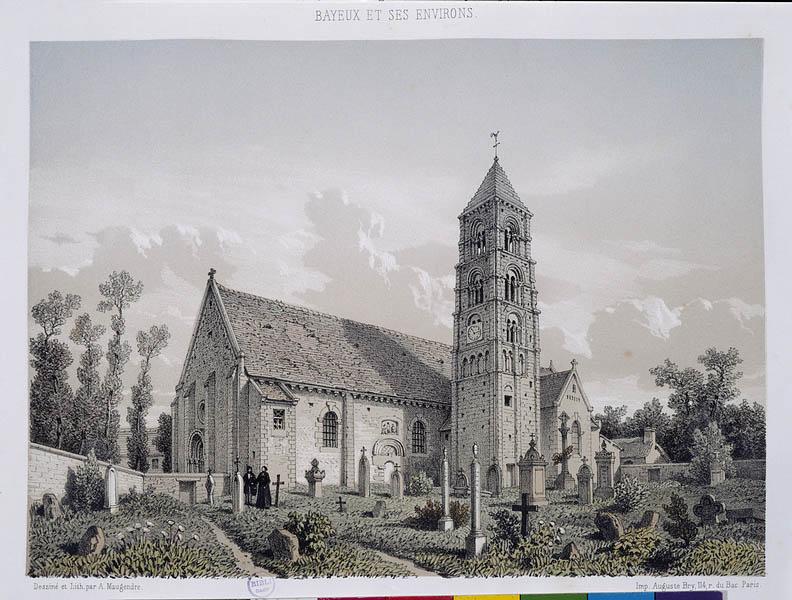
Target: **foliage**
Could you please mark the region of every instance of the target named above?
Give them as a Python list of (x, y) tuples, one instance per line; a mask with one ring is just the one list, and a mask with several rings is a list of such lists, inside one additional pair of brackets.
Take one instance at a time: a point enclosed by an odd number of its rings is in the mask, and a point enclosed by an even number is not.
[(693, 434), (693, 444), (691, 451), (693, 457), (690, 464), (690, 471), (692, 478), (700, 483), (708, 483), (711, 465), (717, 462), (721, 464), (727, 474), (733, 474), (734, 468), (731, 456), (732, 452), (732, 445), (727, 443), (718, 426), (715, 422), (711, 422), (703, 431), (696, 429)]
[(104, 503), (104, 473), (91, 449), (85, 462), (77, 467), (73, 475), (67, 482), (65, 503), (75, 511), (82, 512), (100, 510)]
[(652, 428), (656, 430), (661, 446), (665, 440), (666, 434), (671, 422), (671, 417), (664, 410), (663, 405), (658, 398), (653, 398), (651, 402), (645, 403), (642, 408), (638, 409), (626, 420), (623, 432), (624, 437), (631, 437), (642, 436), (645, 429)]
[(506, 543), (508, 547), (514, 547), (521, 541), (520, 526), (520, 518), (516, 513), (507, 509), (501, 509), (490, 513), (491, 522), (488, 528), (493, 532), (492, 541), (497, 542), (501, 541)]
[[(415, 505), (415, 514), (414, 523), (418, 528), (431, 531), (437, 529), (439, 519), (443, 516), (442, 503), (438, 501), (434, 501), (430, 499), (425, 506)], [(455, 500), (449, 503), (449, 514), (456, 528), (462, 527), (469, 520), (469, 508), (467, 505)]]
[(732, 576), (763, 576), (765, 572), (765, 552), (764, 545), (756, 542), (740, 542), (733, 540), (721, 540), (714, 539), (701, 542), (678, 563), (668, 574), (675, 575), (688, 575), (707, 576), (711, 575)]
[(687, 504), (681, 496), (672, 492), (669, 504), (663, 506), (668, 518), (663, 525), (664, 530), (673, 537), (682, 541), (688, 547), (698, 534), (698, 529), (696, 525), (690, 518)]
[(565, 529), (550, 521), (539, 520), (525, 539), (520, 539), (514, 550), (515, 558), (523, 565), (534, 568), (545, 566), (551, 562), (554, 547), (562, 542), (561, 536), (565, 534)]
[(72, 414), (73, 395), (68, 380), (67, 368), (73, 361), (68, 345), (55, 338), (62, 333), (62, 327), (80, 305), (80, 297), (72, 294), (62, 295), (57, 289), (34, 305), (31, 310), (32, 318), (42, 330), (37, 336), (29, 340), (30, 364), (35, 373), (30, 389), (30, 437), (31, 441), (63, 449), (64, 440), (68, 437), (70, 425), (74, 420)]
[(600, 433), (605, 437), (611, 439), (623, 437), (623, 429), (624, 425), (623, 420), (627, 412), (627, 406), (614, 407), (610, 406), (605, 406), (603, 413), (596, 413), (595, 418), (600, 424)]
[(552, 463), (555, 465), (561, 464), (565, 459), (568, 460), (572, 455), (574, 451), (574, 447), (571, 445), (565, 448), (562, 453), (554, 453), (552, 457)]
[(163, 472), (171, 472), (172, 468), (171, 462), (172, 426), (172, 416), (167, 413), (161, 413), (158, 418), (158, 427), (154, 442), (155, 447), (163, 454)]
[(163, 351), (167, 344), (170, 337), (170, 333), (166, 325), (157, 326), (153, 325), (148, 332), (140, 331), (137, 335), (137, 342), (138, 352), (141, 357), (141, 365), (136, 384), (132, 387), (131, 404), (127, 410), (127, 420), (131, 429), (131, 433), (127, 441), (128, 461), (130, 468), (143, 472), (147, 472), (149, 468), (148, 453), (148, 435), (145, 422), (148, 411), (153, 403), (153, 388), (150, 376), (151, 361)]
[(640, 482), (636, 478), (629, 476), (624, 476), (614, 487), (614, 502), (616, 506), (620, 511), (625, 513), (633, 510), (641, 506), (645, 501), (649, 493), (648, 487)]
[(323, 546), (313, 553), (300, 557), (296, 562), (278, 561), (271, 561), (265, 562), (265, 567), (283, 577), (403, 577), (412, 575), (411, 571), (400, 565), (386, 561), (374, 553), (346, 544), (334, 544)]
[(105, 328), (100, 325), (94, 325), (89, 314), (85, 313), (76, 318), (74, 326), (70, 334), (71, 341), (84, 348), (77, 371), (77, 377), (79, 385), (74, 398), (74, 425), (70, 441), (70, 449), (79, 454), (85, 454), (91, 446), (90, 441), (99, 427), (101, 415), (100, 403), (101, 379), (99, 373), (99, 367), (102, 355), (101, 348), (97, 342), (105, 334)]
[(424, 496), (430, 494), (433, 489), (433, 480), (423, 471), (419, 471), (411, 476), (407, 488), (407, 493), (411, 496)]
[(463, 526), (469, 521), (469, 506), (459, 501), (455, 500), (449, 503), (449, 513), (452, 519), (455, 529)]
[(326, 545), (328, 538), (336, 534), (331, 521), (327, 516), (319, 512), (309, 511), (306, 513), (290, 512), (288, 516), (288, 521), (285, 528), (292, 533), (297, 536), (299, 541), (300, 551), (306, 553), (313, 553), (318, 551)]
[(117, 441), (120, 417), (117, 409), (122, 393), (122, 374), (131, 353), (130, 345), (122, 338), (125, 330), (124, 310), (140, 298), (143, 288), (142, 282), (136, 282), (127, 271), (113, 271), (105, 282), (99, 284), (99, 290), (103, 298), (99, 303), (97, 309), (102, 312), (112, 312), (111, 321), (111, 330), (113, 334), (109, 339), (106, 355), (108, 367), (102, 386), (103, 412), (97, 452), (102, 459), (118, 462), (119, 452)]
[(629, 528), (613, 545), (613, 552), (617, 557), (621, 557), (632, 563), (644, 563), (652, 554), (660, 539), (657, 531), (653, 528)]
[(763, 406), (755, 402), (751, 404), (744, 400), (738, 405), (729, 404), (725, 407), (723, 417), (721, 421), (721, 428), (725, 437), (733, 446), (733, 458), (738, 459), (765, 458), (766, 454), (766, 412)]

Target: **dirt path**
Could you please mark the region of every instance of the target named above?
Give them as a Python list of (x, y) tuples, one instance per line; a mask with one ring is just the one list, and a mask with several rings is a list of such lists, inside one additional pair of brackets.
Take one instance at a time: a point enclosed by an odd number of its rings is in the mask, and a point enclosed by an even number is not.
[(245, 552), (216, 525), (208, 517), (202, 516), (202, 520), (205, 521), (213, 532), (219, 543), (223, 544), (230, 549), (236, 561), (239, 568), (248, 573), (260, 577), (276, 577), (276, 575), (261, 567), (254, 564), (249, 553)]
[(400, 565), (409, 571), (413, 576), (428, 577), (440, 577), (437, 573), (432, 572), (422, 568), (410, 560), (401, 558), (376, 550), (362, 546), (358, 546), (367, 552), (377, 555), (385, 561), (388, 562)]

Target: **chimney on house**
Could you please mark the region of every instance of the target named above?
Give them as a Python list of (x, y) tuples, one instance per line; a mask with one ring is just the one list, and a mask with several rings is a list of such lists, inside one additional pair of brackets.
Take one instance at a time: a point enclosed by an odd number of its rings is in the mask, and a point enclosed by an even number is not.
[(551, 372), (555, 372), (554, 364), (552, 358), (549, 363), (549, 365), (548, 370)]
[(644, 428), (643, 435), (643, 444), (650, 444), (654, 445), (656, 441), (656, 432), (655, 428), (651, 427), (646, 427), (648, 428)]

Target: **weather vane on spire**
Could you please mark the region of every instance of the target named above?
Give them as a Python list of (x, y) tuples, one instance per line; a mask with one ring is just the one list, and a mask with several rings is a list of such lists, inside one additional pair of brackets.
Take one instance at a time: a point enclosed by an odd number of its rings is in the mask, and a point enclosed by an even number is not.
[(500, 133), (500, 130), (499, 130), (495, 132), (491, 132), (491, 137), (494, 138), (495, 142), (493, 146), (493, 147), (495, 151), (495, 160), (499, 159), (498, 158), (498, 145), (499, 147), (498, 137)]

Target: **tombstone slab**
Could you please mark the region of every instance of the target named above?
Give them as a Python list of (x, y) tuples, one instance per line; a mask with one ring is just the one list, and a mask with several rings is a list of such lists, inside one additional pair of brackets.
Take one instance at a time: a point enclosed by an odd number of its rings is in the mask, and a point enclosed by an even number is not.
[(232, 494), (232, 507), (233, 513), (237, 514), (242, 513), (245, 509), (244, 484), (243, 478), (240, 472), (237, 470), (234, 475)]
[(518, 462), (520, 493), (528, 494), (528, 503), (532, 506), (544, 506), (549, 504), (545, 494), (546, 481), (545, 480), (547, 463), (536, 448), (536, 442), (535, 437), (532, 433), (528, 451)]
[(466, 556), (468, 559), (475, 558), (481, 555), (486, 547), (487, 542), (487, 538), (481, 527), (481, 519), (480, 515), (481, 501), (481, 479), (480, 464), (477, 457), (478, 451), (478, 447), (475, 442), (472, 448), (473, 458), (470, 464), (470, 480), (471, 484), (470, 495), (470, 516), (471, 520), (470, 531), (465, 540)]
[(325, 477), (325, 471), (319, 469), (319, 462), (315, 457), (311, 462), (311, 469), (305, 472), (305, 477), (308, 483), (309, 488), (308, 492), (310, 497), (318, 498), (322, 498), (322, 482)]
[(612, 513), (604, 512), (597, 515), (595, 519), (595, 524), (598, 528), (601, 536), (603, 540), (612, 542), (617, 541), (624, 535), (624, 528), (620, 518)]
[(445, 532), (453, 530), (454, 527), (453, 520), (450, 516), (449, 498), (450, 490), (449, 464), (447, 454), (447, 449), (443, 448), (442, 472), (441, 491), (442, 506), (443, 514), (438, 521), (438, 530)]
[(570, 542), (563, 548), (559, 556), (560, 559), (565, 560), (576, 560), (580, 557), (580, 553), (578, 548), (575, 542)]
[(300, 558), (299, 547), (299, 541), (297, 536), (285, 529), (274, 529), (268, 537), (268, 541), (275, 560), (284, 560), (290, 562), (294, 562)]
[(105, 545), (105, 535), (103, 529), (95, 525), (90, 525), (83, 535), (78, 545), (77, 553), (82, 556), (95, 555), (101, 553)]
[(700, 518), (702, 526), (716, 525), (725, 522), (726, 510), (724, 502), (717, 502), (712, 494), (704, 494), (701, 498), (698, 504), (693, 507), (693, 513)]
[(606, 442), (603, 440), (600, 451), (595, 453), (595, 459), (597, 471), (597, 485), (593, 493), (594, 498), (601, 500), (606, 500), (614, 497), (614, 475), (615, 453), (608, 451)]
[(470, 494), (470, 487), (468, 478), (463, 469), (461, 467), (456, 474), (452, 496), (464, 498)]
[(43, 512), (44, 519), (53, 520), (62, 517), (63, 513), (60, 502), (55, 494), (49, 493), (45, 493), (42, 498)]
[(397, 499), (402, 499), (404, 495), (404, 483), (402, 474), (399, 470), (399, 465), (396, 465), (390, 479), (390, 493), (392, 498)]
[(111, 514), (115, 514), (118, 510), (117, 472), (111, 463), (106, 469), (105, 474), (105, 509), (109, 510)]
[(371, 464), (366, 454), (366, 448), (363, 446), (358, 465), (358, 494), (362, 497), (370, 497), (371, 493), (370, 485), (371, 473)]
[(593, 474), (590, 467), (586, 463), (586, 457), (583, 457), (583, 463), (580, 467), (577, 474), (578, 502), (581, 505), (589, 505), (593, 503)]
[(646, 510), (643, 514), (641, 520), (634, 526), (637, 528), (647, 528), (656, 529), (659, 523), (661, 515), (656, 511), (650, 510)]
[(372, 514), (375, 518), (385, 518), (387, 515), (386, 508), (386, 504), (384, 500), (377, 500), (373, 509)]

